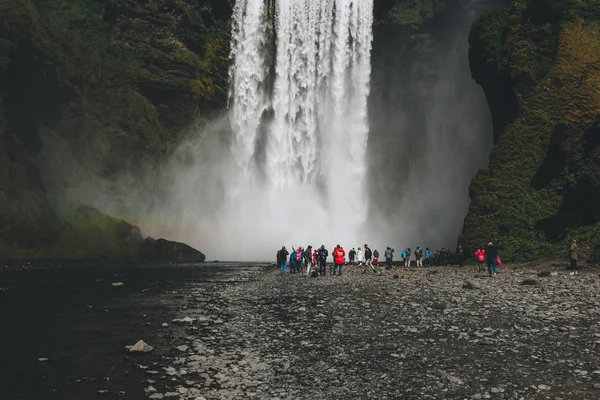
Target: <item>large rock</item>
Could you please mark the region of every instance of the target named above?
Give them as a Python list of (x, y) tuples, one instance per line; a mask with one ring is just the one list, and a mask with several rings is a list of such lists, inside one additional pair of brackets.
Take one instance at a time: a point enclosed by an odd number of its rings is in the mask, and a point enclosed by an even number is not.
[(156, 240), (148, 236), (144, 241), (140, 247), (138, 254), (142, 259), (154, 262), (160, 262), (189, 263), (204, 262), (206, 257), (203, 253), (183, 243), (161, 239)]
[(66, 227), (60, 238), (57, 246), (50, 250), (50, 254), (54, 253), (59, 258), (73, 258), (80, 259), (97, 258), (120, 259), (133, 257), (143, 241), (141, 230), (125, 221), (107, 215), (92, 207), (81, 205), (70, 211), (61, 213), (62, 220)]

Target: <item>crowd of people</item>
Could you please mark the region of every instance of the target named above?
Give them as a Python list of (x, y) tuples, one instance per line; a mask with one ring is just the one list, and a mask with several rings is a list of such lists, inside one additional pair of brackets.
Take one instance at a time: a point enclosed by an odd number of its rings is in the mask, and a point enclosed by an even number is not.
[[(292, 253), (288, 251), (286, 245), (276, 252), (277, 263), (282, 275), (289, 273), (293, 275), (298, 274), (315, 277), (326, 275), (330, 251), (322, 245), (314, 250), (312, 246), (292, 248)], [(396, 264), (406, 268), (415, 267), (448, 266), (455, 265), (462, 266), (463, 262), (467, 261), (467, 255), (461, 245), (457, 245), (455, 253), (445, 248), (433, 251), (427, 247), (423, 250), (419, 245), (413, 251), (410, 247), (401, 250), (399, 263), (394, 264), (394, 256), (395, 250), (391, 247), (386, 247), (383, 256), (385, 260), (385, 268), (392, 269)], [(375, 271), (380, 264), (379, 259), (380, 255), (378, 249), (372, 250), (367, 243), (363, 247), (353, 248), (346, 253), (345, 249), (338, 244), (334, 248), (331, 254), (332, 259), (329, 265), (329, 276), (342, 276), (343, 267), (347, 265), (365, 268), (362, 272)], [(489, 276), (496, 276), (498, 267), (502, 263), (496, 246), (490, 241), (486, 247), (479, 247), (473, 254), (481, 272), (487, 266)]]
[[(308, 276), (326, 276), (327, 264), (329, 254), (329, 250), (323, 245), (315, 250), (312, 246), (293, 248), (290, 254), (284, 245), (277, 253), (276, 258), (282, 275), (286, 273), (289, 266), (289, 274), (305, 274)], [(348, 254), (349, 262), (346, 261), (346, 252), (343, 247), (339, 245), (335, 246), (332, 252), (332, 263), (329, 264), (329, 275), (333, 276), (338, 275), (342, 275), (343, 267), (349, 263), (352, 265), (364, 266), (365, 270), (370, 267), (373, 271), (378, 263), (379, 254), (377, 250), (372, 251), (366, 243), (364, 249), (360, 248), (350, 250)]]

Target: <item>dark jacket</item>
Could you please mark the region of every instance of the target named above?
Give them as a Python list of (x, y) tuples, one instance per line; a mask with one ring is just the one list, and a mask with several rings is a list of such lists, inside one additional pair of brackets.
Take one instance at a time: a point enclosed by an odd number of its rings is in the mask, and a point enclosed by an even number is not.
[(287, 262), (287, 257), (289, 253), (287, 250), (280, 249), (277, 253), (277, 262), (280, 263)]
[(304, 252), (304, 257), (307, 261), (308, 262), (312, 262), (312, 247), (308, 247)]
[(372, 258), (372, 252), (370, 248), (366, 248), (365, 251), (365, 259), (367, 259), (367, 260)]
[(326, 249), (319, 249), (318, 252), (318, 256), (319, 260), (323, 261), (327, 261), (326, 260), (328, 256), (328, 250)]
[(486, 250), (486, 254), (487, 260), (488, 262), (492, 262), (492, 261), (497, 259), (498, 254), (498, 250), (496, 246), (494, 245), (490, 245), (492, 246), (487, 246)]

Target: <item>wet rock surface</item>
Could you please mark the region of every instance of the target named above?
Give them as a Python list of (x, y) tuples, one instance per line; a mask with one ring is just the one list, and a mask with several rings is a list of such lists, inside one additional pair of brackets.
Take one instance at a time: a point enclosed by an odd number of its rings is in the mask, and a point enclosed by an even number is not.
[(307, 278), (302, 276), (281, 276), (269, 271), (262, 279), (235, 285), (192, 288), (185, 296), (185, 305), (178, 319), (192, 318), (185, 329), (185, 337), (173, 344), (173, 356), (155, 362), (150, 371), (147, 394), (151, 398), (208, 399), (250, 398), (263, 399), (346, 399), (350, 398), (463, 399), (597, 399), (600, 385), (600, 282), (597, 271), (587, 271), (579, 276), (570, 276), (563, 271), (536, 281), (536, 285), (522, 285), (522, 281), (536, 277), (539, 270), (505, 268), (494, 278), (477, 275), (472, 268), (440, 268), (436, 275), (430, 269), (363, 274), (349, 266), (342, 277)]

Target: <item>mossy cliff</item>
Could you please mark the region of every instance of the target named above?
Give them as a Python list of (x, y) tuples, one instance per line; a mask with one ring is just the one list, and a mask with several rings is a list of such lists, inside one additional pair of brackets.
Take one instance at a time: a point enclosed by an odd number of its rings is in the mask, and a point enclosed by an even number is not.
[(470, 59), (473, 77), (483, 86), (494, 119), (495, 143), (488, 168), (479, 172), (470, 189), (471, 203), (460, 242), (472, 248), (492, 240), (498, 242), (506, 259), (525, 260), (565, 251), (567, 241), (571, 236), (590, 242), (599, 241), (600, 235), (600, 0), (515, 0), (509, 8), (495, 10), (487, 13), (473, 26), (470, 37)]
[[(84, 239), (90, 232), (70, 220), (77, 207), (65, 205), (61, 195), (75, 176), (90, 177), (111, 181), (124, 174), (135, 176), (143, 166), (160, 164), (178, 142), (181, 132), (208, 117), (226, 104), (231, 5), (225, 0), (148, 0), (143, 2), (126, 0), (0, 0), (0, 257), (8, 257), (40, 253), (61, 257), (85, 257), (90, 247), (102, 248), (106, 243)], [(74, 238), (81, 238), (70, 246), (64, 243)], [(122, 223), (113, 219), (113, 226), (116, 230)], [(115, 249), (109, 237), (106, 248)]]

